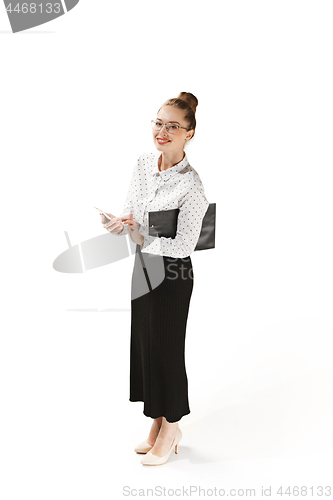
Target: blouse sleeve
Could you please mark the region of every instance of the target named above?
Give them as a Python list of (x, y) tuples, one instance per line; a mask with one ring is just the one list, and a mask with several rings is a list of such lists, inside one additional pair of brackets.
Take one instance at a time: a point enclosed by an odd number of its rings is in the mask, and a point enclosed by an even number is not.
[[(123, 207), (122, 214), (128, 213), (132, 213), (134, 204), (136, 184), (137, 169), (139, 161), (140, 160), (138, 160), (133, 169), (130, 183), (125, 200)], [(124, 224), (124, 227), (121, 233), (114, 233), (119, 235), (121, 235), (120, 236), (128, 234), (129, 229), (127, 224)]]
[(189, 191), (180, 201), (177, 227), (176, 238), (157, 237), (148, 235), (144, 235), (144, 242), (141, 251), (153, 254), (164, 255), (177, 258), (183, 258), (189, 256), (194, 250), (197, 244), (201, 230), (203, 218), (208, 208), (209, 204), (205, 196), (203, 187), (201, 182), (195, 184)]

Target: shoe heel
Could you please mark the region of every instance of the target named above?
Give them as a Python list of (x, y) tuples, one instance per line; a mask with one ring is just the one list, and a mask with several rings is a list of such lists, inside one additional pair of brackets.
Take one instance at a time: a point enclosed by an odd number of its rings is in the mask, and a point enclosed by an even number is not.
[(179, 444), (175, 445), (175, 454), (178, 454), (178, 445)]

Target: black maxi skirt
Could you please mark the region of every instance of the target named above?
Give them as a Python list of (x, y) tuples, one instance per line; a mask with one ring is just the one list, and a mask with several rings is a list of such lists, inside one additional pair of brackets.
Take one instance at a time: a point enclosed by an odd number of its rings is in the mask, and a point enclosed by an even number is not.
[[(186, 327), (191, 295), (193, 287), (193, 271), (190, 257), (178, 258), (141, 253), (139, 244), (137, 245), (132, 280), (130, 360), (130, 401), (142, 401), (144, 405), (143, 411), (144, 415), (154, 418), (164, 416), (168, 422), (177, 422), (185, 415), (190, 413), (188, 397), (188, 382), (185, 364), (185, 345)], [(157, 286), (153, 283), (159, 273), (161, 278), (161, 266), (163, 271), (162, 280), (157, 278)], [(147, 288), (143, 290), (143, 283)]]

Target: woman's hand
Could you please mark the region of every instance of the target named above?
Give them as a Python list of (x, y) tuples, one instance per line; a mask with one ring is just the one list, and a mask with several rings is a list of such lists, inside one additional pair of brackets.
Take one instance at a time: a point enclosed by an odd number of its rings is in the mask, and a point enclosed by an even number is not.
[(99, 214), (101, 215), (101, 221), (103, 225), (103, 227), (109, 231), (111, 233), (113, 233), (118, 234), (122, 232), (124, 226), (121, 222), (121, 218), (108, 213), (106, 213), (110, 218), (112, 220), (108, 220), (103, 214)]
[(142, 246), (144, 241), (144, 237), (140, 234), (138, 230), (138, 226), (136, 222), (133, 218), (133, 214), (129, 214), (124, 216), (120, 218), (121, 220), (124, 224), (128, 224), (129, 234), (133, 242)]

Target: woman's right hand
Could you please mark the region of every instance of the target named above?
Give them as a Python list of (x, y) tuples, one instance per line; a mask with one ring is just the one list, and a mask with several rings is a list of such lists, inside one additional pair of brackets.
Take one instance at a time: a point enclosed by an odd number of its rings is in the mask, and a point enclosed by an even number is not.
[(121, 221), (121, 217), (115, 217), (114, 215), (105, 212), (110, 218), (112, 220), (108, 220), (104, 215), (100, 213), (101, 217), (101, 221), (103, 225), (104, 228), (111, 233), (117, 234), (121, 233), (124, 227), (124, 226)]

